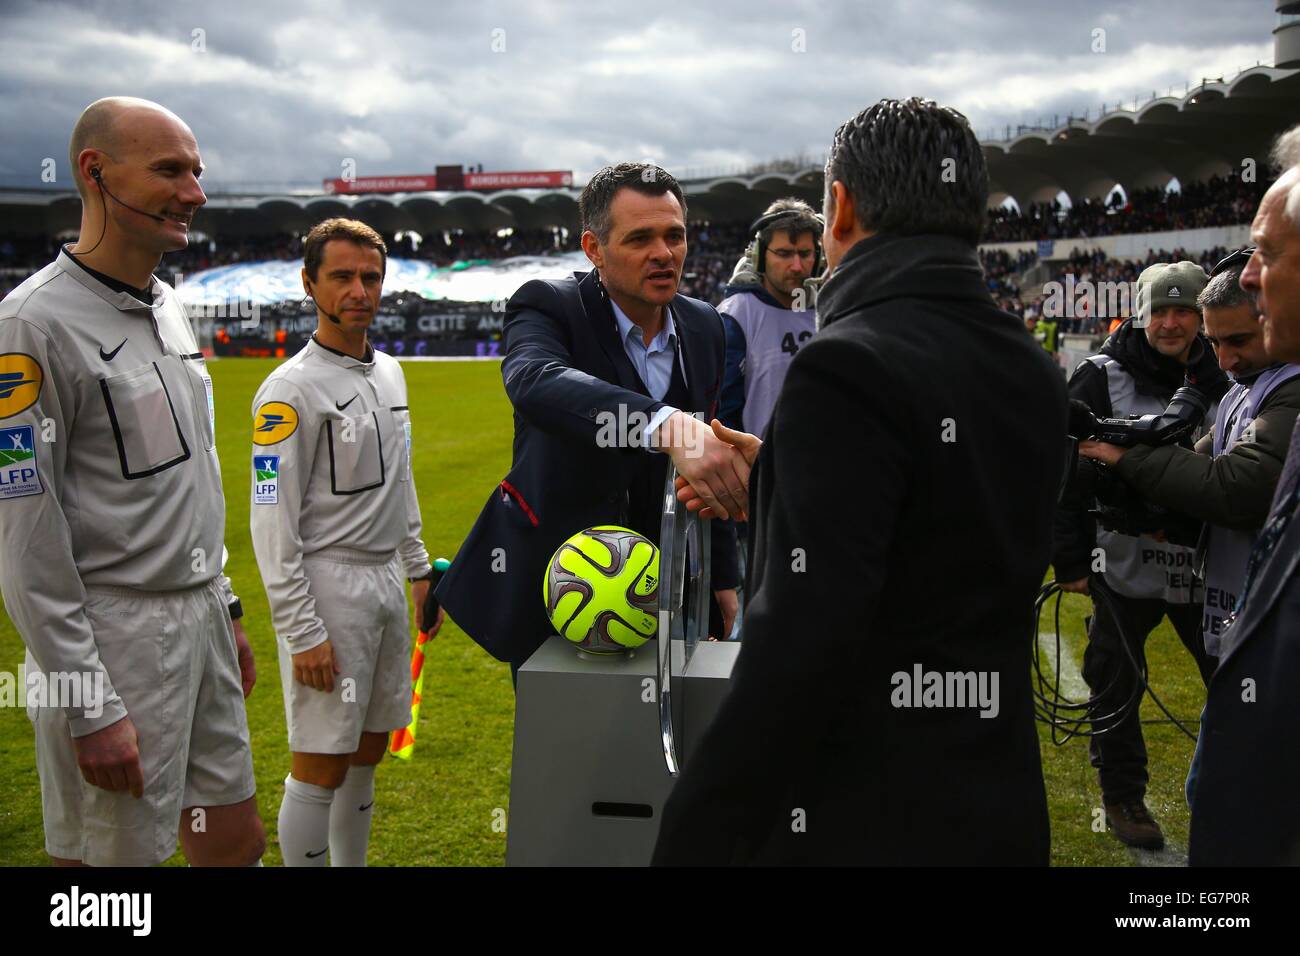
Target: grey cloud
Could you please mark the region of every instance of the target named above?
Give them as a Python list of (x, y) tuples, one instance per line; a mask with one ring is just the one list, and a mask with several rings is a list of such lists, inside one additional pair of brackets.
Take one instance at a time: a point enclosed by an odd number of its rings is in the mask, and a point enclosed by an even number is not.
[[(1228, 48), (1267, 49), (1273, 23), (1267, 3), (1245, 17), (1205, 0), (1162, 5), (1081, 0), (1062, 7), (1014, 2), (798, 2), (769, 6), (754, 2), (577, 3), (573, 0), (528, 4), (302, 2), (290, 8), (249, 0), (194, 4), (146, 0), (130, 4), (88, 1), (7, 4), (0, 43), (0, 185), (36, 185), (42, 156), (62, 157), (74, 118), (89, 101), (114, 92), (158, 99), (184, 117), (194, 129), (216, 184), (314, 183), (337, 172), (352, 142), (362, 175), (427, 171), (440, 162), (482, 163), (489, 169), (560, 167), (585, 175), (607, 161), (650, 155), (674, 170), (824, 151), (837, 124), (882, 95), (930, 95), (963, 110), (979, 130), (1099, 106), (1101, 82), (1127, 100), (1198, 76)], [(1139, 48), (1148, 52), (1151, 81), (1130, 81)], [(1100, 61), (1090, 53), (1092, 30), (1106, 29), (1107, 52)], [(207, 55), (187, 53), (194, 28), (206, 30)], [(1024, 75), (1019, 92), (994, 89), (999, 77)], [(802, 30), (807, 52), (791, 50), (794, 30)], [(494, 30), (504, 31), (505, 52), (493, 52)]]

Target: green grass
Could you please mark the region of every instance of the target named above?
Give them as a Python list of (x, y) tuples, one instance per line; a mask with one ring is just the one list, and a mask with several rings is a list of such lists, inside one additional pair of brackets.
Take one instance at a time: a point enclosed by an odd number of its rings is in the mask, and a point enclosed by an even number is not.
[[(1141, 709), (1150, 775), (1146, 803), (1166, 835), (1166, 850), (1158, 855), (1126, 848), (1108, 833), (1093, 832), (1094, 812), (1100, 812), (1101, 798), (1096, 773), (1089, 763), (1086, 738), (1075, 738), (1058, 747), (1052, 743), (1049, 727), (1038, 725), (1052, 829), (1052, 865), (1091, 866), (1172, 865), (1185, 861), (1189, 816), (1182, 788), (1195, 746), (1144, 694)], [(1166, 619), (1145, 644), (1150, 685), (1172, 715), (1195, 734), (1205, 693), (1197, 668)], [(1084, 615), (1091, 613), (1091, 601), (1079, 595), (1066, 595), (1062, 607), (1061, 630), (1076, 665), (1081, 667), (1086, 638)], [(1049, 605), (1042, 617), (1042, 631), (1049, 634), (1054, 627)]]
[[(493, 829), (494, 809), (508, 810), (513, 698), (508, 672), (449, 622), (429, 647), (416, 753), (412, 762), (385, 760), (377, 776), (377, 803), (370, 857), (372, 865), (502, 865), (506, 835)], [(414, 427), (414, 468), (424, 521), (424, 538), (432, 555), (451, 557), (510, 460), (511, 416), (496, 363), (405, 363)], [(260, 812), (268, 834), (267, 866), (280, 864), (276, 819), (289, 762), (273, 631), (249, 539), (250, 407), (255, 390), (277, 360), (239, 359), (213, 362), (219, 447), (227, 496), (227, 543), (231, 556), (230, 572), (245, 607), (244, 623), (258, 659), (259, 681), (248, 703)], [(1040, 727), (1052, 829), (1052, 860), (1056, 865), (1131, 865), (1154, 857), (1125, 849), (1109, 835), (1091, 829), (1100, 794), (1083, 738), (1055, 748)], [(0, 866), (44, 865), (39, 783), (34, 765), (32, 729), (22, 708), (0, 708)], [(1188, 819), (1181, 788), (1194, 745), (1169, 724), (1145, 724), (1152, 779), (1147, 801), (1174, 847), (1186, 847)], [(1166, 622), (1152, 637), (1147, 648), (1153, 685), (1174, 714), (1193, 727), (1203, 700), (1203, 687), (1188, 656)], [(1078, 665), (1084, 642), (1082, 619), (1089, 602), (1069, 595), (1061, 626)], [(0, 614), (0, 673), (16, 674), (23, 659), (22, 644), (7, 616)], [(1143, 706), (1143, 718), (1161, 718), (1148, 699)]]
[[(493, 830), (495, 808), (508, 809), (513, 703), (508, 666), (496, 662), (450, 622), (427, 648), (424, 694), (414, 759), (408, 762), (388, 759), (379, 767), (370, 860), (373, 865), (503, 865), (506, 835)], [(452, 557), (488, 495), (510, 466), (511, 414), (501, 386), (499, 365), (489, 362), (404, 364), (414, 419), (413, 468), (421, 501), (425, 541), (432, 556)], [(258, 662), (258, 684), (247, 702), (261, 815), (268, 834), (267, 866), (281, 863), (275, 828), (289, 758), (274, 635), (248, 531), (251, 457), (251, 404), (257, 387), (276, 365), (277, 360), (239, 359), (211, 362), (217, 406), (217, 437), (227, 501), (228, 570), (245, 609), (244, 623)], [(45, 864), (38, 781), (34, 765), (32, 729), (22, 708), (0, 708), (0, 866)], [(7, 615), (0, 614), (0, 672), (16, 673), (23, 660), (22, 644)]]

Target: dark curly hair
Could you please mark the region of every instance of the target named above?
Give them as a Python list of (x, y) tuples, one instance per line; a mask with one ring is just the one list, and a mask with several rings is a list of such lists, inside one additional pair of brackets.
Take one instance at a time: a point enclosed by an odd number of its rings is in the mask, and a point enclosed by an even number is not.
[(837, 179), (845, 185), (863, 229), (898, 235), (932, 234), (951, 235), (977, 245), (985, 223), (989, 189), (986, 163), (980, 146), (966, 118), (958, 111), (915, 97), (904, 101), (884, 99), (861, 112), (837, 129), (825, 168), (827, 218), (834, 214), (830, 184)]

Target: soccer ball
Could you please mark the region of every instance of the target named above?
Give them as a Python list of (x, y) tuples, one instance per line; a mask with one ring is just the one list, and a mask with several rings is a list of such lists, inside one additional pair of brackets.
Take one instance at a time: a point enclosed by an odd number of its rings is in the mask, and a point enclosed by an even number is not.
[(616, 526), (596, 526), (573, 535), (559, 547), (548, 564), (542, 588), (547, 616), (558, 633), (576, 646), (588, 652), (613, 654), (640, 646), (656, 635), (659, 579), (659, 549), (648, 540), (630, 529)]

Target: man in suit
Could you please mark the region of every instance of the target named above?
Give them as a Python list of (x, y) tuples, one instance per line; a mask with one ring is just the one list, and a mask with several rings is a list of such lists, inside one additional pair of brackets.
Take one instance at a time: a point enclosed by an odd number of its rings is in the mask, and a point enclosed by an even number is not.
[[(693, 414), (715, 414), (724, 361), (724, 332), (718, 312), (706, 303), (677, 294), (686, 248), (686, 204), (680, 187), (667, 171), (647, 163), (622, 163), (596, 172), (581, 194), (582, 247), (595, 268), (563, 280), (526, 282), (508, 302), (502, 375), (515, 414), (512, 468), (490, 497), (436, 592), (450, 618), (497, 659), (510, 662), (513, 675), (554, 630), (546, 618), (541, 593), (545, 566), (561, 543), (575, 533), (597, 524), (622, 524), (658, 543), (664, 478), (670, 460), (722, 517), (746, 515), (749, 467), (743, 457)], [(729, 566), (713, 567), (714, 591), (735, 592), (734, 555)]]
[[(1221, 662), (1210, 684), (1201, 729), (1199, 776), (1189, 797), (1192, 808), (1188, 861), (1193, 865), (1300, 865), (1300, 716), (1295, 693), (1300, 684), (1300, 520), (1295, 519), (1300, 500), (1300, 429), (1295, 429), (1268, 518), (1249, 560), (1241, 599), (1221, 638)], [(1285, 171), (1265, 195), (1252, 225), (1251, 239), (1257, 247), (1241, 277), (1242, 288), (1257, 295), (1267, 353), (1277, 362), (1300, 362), (1300, 164), (1300, 129), (1299, 125), (1281, 137), (1274, 152), (1275, 163)]]
[[(654, 859), (658, 864), (1047, 864), (1048, 816), (1028, 675), (1035, 599), (1050, 558), (1052, 513), (1065, 463), (1066, 397), (1060, 374), (1018, 319), (995, 308), (975, 251), (985, 218), (989, 180), (980, 147), (964, 116), (930, 102), (882, 100), (838, 129), (827, 163), (824, 247), (832, 272), (816, 303), (821, 331), (800, 348), (789, 369), (753, 472), (754, 525), (744, 635), (727, 698), (667, 801)], [(757, 440), (721, 431), (750, 455)]]

